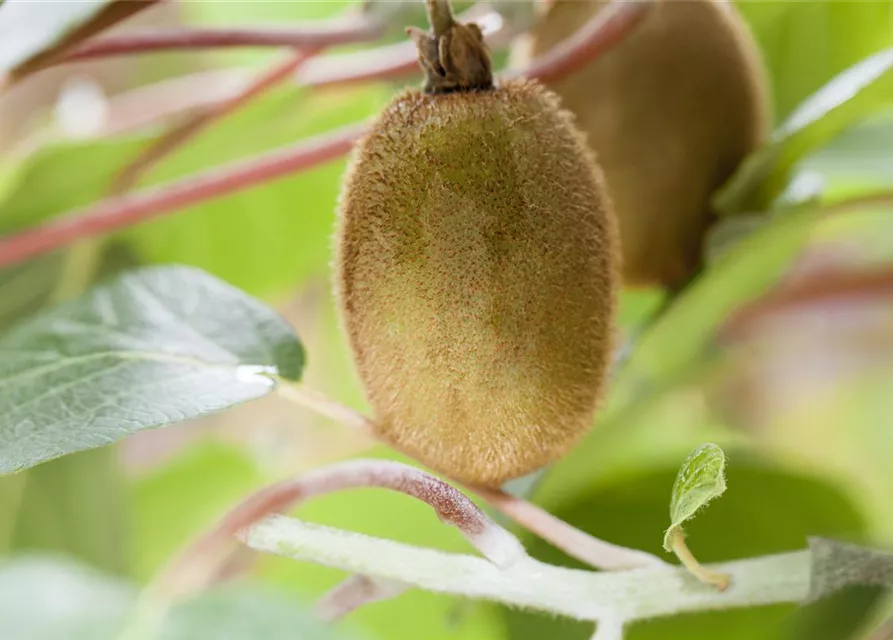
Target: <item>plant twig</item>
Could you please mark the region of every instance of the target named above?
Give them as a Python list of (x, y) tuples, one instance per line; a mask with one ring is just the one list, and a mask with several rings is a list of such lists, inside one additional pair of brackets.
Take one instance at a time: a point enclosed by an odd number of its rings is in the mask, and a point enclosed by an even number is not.
[(252, 526), (238, 537), (255, 550), (395, 581), (432, 592), (496, 601), (512, 606), (534, 609), (582, 620), (607, 620), (612, 625), (687, 612), (805, 601), (809, 595), (811, 554), (808, 550), (736, 561), (710, 566), (715, 571), (730, 574), (734, 580), (724, 593), (700, 583), (682, 568), (651, 568), (622, 572), (599, 573), (554, 566), (526, 557), (506, 568), (500, 568), (480, 558), (422, 548), (312, 524), (281, 516), (274, 516)]
[(286, 28), (259, 26), (240, 28), (209, 29), (182, 27), (134, 31), (95, 39), (81, 45), (63, 58), (65, 63), (128, 54), (190, 49), (248, 47), (287, 47), (312, 49), (375, 40), (381, 36), (385, 26), (378, 21), (368, 17), (350, 16), (303, 25), (291, 25)]
[(366, 125), (360, 124), (344, 127), (281, 149), (219, 167), (158, 187), (142, 190), (131, 195), (110, 198), (28, 229), (0, 238), (0, 268), (43, 254), (81, 239), (96, 236), (135, 224), (187, 206), (203, 202), (276, 179), (339, 157), (345, 154), (362, 134)]
[(570, 525), (534, 504), (501, 491), (493, 491), (474, 489), (474, 491), (500, 512), (571, 556), (591, 566), (608, 571), (617, 571), (645, 567), (665, 567), (670, 565), (650, 553), (613, 544), (596, 538)]
[(472, 502), (454, 487), (414, 467), (386, 460), (354, 460), (328, 466), (269, 486), (253, 494), (236, 506), (212, 529), (189, 546), (154, 585), (163, 593), (179, 595), (202, 587), (217, 570), (232, 548), (232, 536), (271, 514), (290, 509), (309, 498), (353, 488), (376, 487), (397, 491), (429, 504), (443, 523), (456, 527), (489, 561), (500, 567), (509, 566), (526, 554), (520, 543), (512, 534), (493, 522)]
[(719, 330), (719, 336), (722, 341), (734, 339), (743, 335), (760, 322), (777, 314), (810, 308), (815, 305), (878, 300), (889, 300), (893, 294), (893, 266), (886, 265), (868, 269), (864, 268), (837, 272), (824, 272), (820, 276), (807, 278), (800, 282), (787, 286), (754, 301), (735, 311)]
[[(310, 140), (297, 146), (264, 154), (252, 159), (223, 166), (126, 197), (118, 197), (101, 201), (89, 207), (60, 216), (46, 223), (0, 239), (0, 267), (16, 263), (66, 245), (80, 239), (114, 231), (186, 206), (200, 203), (245, 188), (263, 183), (335, 158), (346, 153), (362, 132), (361, 127), (348, 127)], [(603, 39), (599, 48), (590, 46), (591, 41), (600, 41), (598, 29), (583, 28), (586, 37), (572, 38), (575, 47), (553, 49), (546, 58), (546, 63), (534, 61), (526, 75), (541, 79), (545, 77), (554, 78), (568, 72), (585, 57), (580, 52), (591, 57), (602, 51), (610, 39)], [(603, 24), (612, 25), (608, 16)], [(416, 68), (415, 55), (411, 67)]]
[(506, 568), (528, 557), (518, 539), (488, 518), (475, 504), (454, 487), (414, 467), (386, 460), (354, 460), (325, 467), (269, 486), (251, 495), (229, 511), (216, 525), (189, 544), (145, 590), (135, 613), (122, 635), (122, 640), (136, 640), (153, 637), (152, 632), (162, 620), (171, 602), (190, 595), (206, 586), (217, 576), (232, 554), (236, 535), (252, 525), (275, 513), (285, 511), (310, 498), (348, 489), (375, 487), (397, 491), (429, 504), (442, 522), (457, 528), (480, 553), (494, 566)]
[(606, 617), (599, 620), (595, 633), (590, 640), (623, 640), (624, 634), (624, 621)]
[(366, 604), (396, 597), (406, 591), (407, 587), (401, 583), (358, 574), (350, 577), (325, 594), (316, 604), (315, 609), (317, 616), (326, 621), (332, 622), (337, 620)]
[(100, 9), (93, 17), (86, 22), (76, 27), (56, 44), (34, 56), (5, 75), (0, 76), (0, 92), (13, 83), (31, 74), (53, 65), (68, 52), (85, 40), (144, 10), (157, 4), (160, 0), (113, 0)]
[[(495, 509), (571, 556), (594, 567), (609, 570), (625, 569), (647, 566), (668, 566), (661, 559), (645, 552), (618, 546), (599, 540), (555, 517), (531, 503), (500, 491), (496, 492), (469, 486), (465, 487), (484, 499)], [(379, 431), (373, 421), (362, 414), (340, 404), (315, 391), (302, 386), (296, 386), (283, 381), (276, 389), (283, 397), (357, 430), (367, 436), (378, 437)], [(393, 448), (393, 443), (382, 441)]]
[(552, 82), (572, 73), (619, 44), (634, 31), (653, 7), (655, 0), (613, 0), (591, 18), (575, 33), (545, 54), (532, 61), (529, 67), (518, 74), (544, 82)]
[(161, 160), (188, 140), (212, 124), (220, 120), (287, 78), (314, 54), (314, 50), (294, 52), (285, 59), (273, 65), (262, 73), (239, 93), (210, 107), (203, 112), (195, 114), (157, 139), (143, 151), (127, 166), (123, 169), (112, 185), (111, 192), (117, 194), (128, 191), (138, 182), (140, 178)]

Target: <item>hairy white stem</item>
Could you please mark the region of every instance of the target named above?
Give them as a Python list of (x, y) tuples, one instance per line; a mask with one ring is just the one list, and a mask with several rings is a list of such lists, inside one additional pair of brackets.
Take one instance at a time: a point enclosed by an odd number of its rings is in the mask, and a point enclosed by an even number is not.
[(623, 640), (624, 636), (624, 621), (618, 619), (606, 618), (598, 622), (596, 630), (591, 640)]
[(602, 621), (615, 626), (634, 621), (686, 612), (804, 601), (809, 593), (811, 555), (807, 550), (714, 565), (712, 569), (732, 575), (731, 586), (724, 593), (701, 583), (682, 568), (647, 568), (615, 573), (598, 573), (552, 566), (525, 556), (502, 568), (482, 558), (422, 548), (322, 526), (280, 516), (272, 516), (242, 532), (239, 537), (252, 549), (397, 582), (432, 592), (489, 600), (515, 606), (549, 612), (581, 620)]

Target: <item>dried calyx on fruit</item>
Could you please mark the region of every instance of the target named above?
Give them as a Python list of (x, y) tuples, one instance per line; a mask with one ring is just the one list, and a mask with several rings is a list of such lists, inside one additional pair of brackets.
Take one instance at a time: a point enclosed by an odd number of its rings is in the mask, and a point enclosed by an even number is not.
[(604, 388), (611, 351), (619, 270), (616, 225), (601, 173), (569, 113), (561, 110), (556, 96), (536, 83), (523, 81), (493, 87), (489, 55), (478, 27), (454, 23), (446, 1), (431, 0), (428, 7), (434, 34), (412, 31), (427, 78), (424, 91), (407, 91), (386, 107), (354, 152), (340, 200), (336, 290), (357, 367), (383, 439), (436, 470), (469, 484), (492, 486), (533, 471), (565, 453), (587, 431)]
[[(656, 285), (679, 288), (701, 267), (704, 234), (715, 218), (709, 202), (714, 191), (730, 176), (742, 159), (763, 141), (767, 124), (764, 71), (752, 36), (732, 5), (724, 0), (657, 0), (640, 26), (614, 49), (549, 87), (561, 96), (563, 105), (574, 113), (603, 169), (619, 221), (625, 285), (637, 286)], [(548, 0), (534, 30), (521, 39), (513, 54), (520, 65), (558, 45), (609, 3), (605, 1)]]

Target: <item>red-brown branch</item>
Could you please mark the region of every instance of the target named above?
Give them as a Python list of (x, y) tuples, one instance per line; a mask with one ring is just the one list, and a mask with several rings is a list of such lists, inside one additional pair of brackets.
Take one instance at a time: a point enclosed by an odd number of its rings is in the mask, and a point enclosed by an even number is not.
[(274, 65), (259, 75), (256, 80), (246, 87), (239, 93), (214, 105), (203, 112), (195, 114), (184, 122), (168, 131), (137, 156), (129, 165), (122, 170), (111, 189), (112, 193), (120, 194), (130, 190), (142, 176), (166, 156), (206, 128), (249, 102), (277, 84), (285, 80), (316, 52), (312, 50), (291, 54), (284, 60)]
[[(637, 567), (660, 566), (666, 564), (655, 556), (638, 550), (621, 547), (599, 540), (559, 519), (533, 504), (503, 492), (469, 486), (465, 488), (474, 492), (487, 501), (492, 507), (571, 556), (597, 568), (614, 570)], [(363, 435), (372, 436), (393, 449), (400, 450), (396, 445), (380, 435), (381, 431), (370, 418), (325, 396), (302, 385), (281, 384), (277, 390), (282, 396), (300, 405), (311, 409), (339, 423), (350, 427)]]
[(338, 620), (348, 614), (364, 605), (398, 596), (408, 588), (404, 585), (376, 577), (372, 577), (358, 574), (348, 578), (326, 593), (316, 604), (314, 608), (318, 617), (324, 621), (331, 622)]
[[(354, 128), (346, 138), (343, 130), (297, 147), (279, 151), (248, 161), (222, 167), (127, 197), (112, 198), (25, 231), (0, 239), (0, 267), (24, 260), (61, 247), (77, 240), (116, 230), (169, 212), (176, 208), (195, 204), (280, 177), (286, 173), (307, 169), (348, 152), (352, 141), (361, 135), (360, 128)], [(650, 2), (630, 3), (617, 0), (604, 11), (600, 12), (570, 40), (568, 46), (561, 45), (542, 58), (536, 60), (521, 74), (537, 78), (554, 80), (614, 46), (641, 20)], [(352, 76), (350, 82), (377, 77), (388, 77), (397, 70), (407, 69), (406, 60), (394, 60), (390, 67), (383, 67), (362, 77)]]
[(228, 29), (172, 28), (138, 31), (100, 38), (83, 44), (64, 57), (64, 61), (69, 62), (130, 54), (189, 49), (248, 47), (287, 47), (312, 49), (375, 40), (383, 34), (384, 26), (378, 21), (362, 17), (337, 18), (328, 22), (318, 21), (308, 25), (283, 28), (260, 26)]
[(145, 221), (184, 207), (204, 202), (244, 189), (266, 183), (301, 170), (338, 158), (348, 152), (356, 140), (362, 135), (365, 125), (357, 123), (254, 158), (236, 162), (157, 187), (143, 190), (130, 195), (111, 198), (23, 231), (0, 239), (0, 267), (7, 266), (45, 253), (79, 240), (107, 233)]
[(534, 60), (521, 75), (547, 83), (557, 80), (574, 72), (619, 44), (634, 31), (653, 7), (655, 0), (615, 0), (588, 20), (578, 31), (542, 56)]
[(219, 523), (188, 546), (153, 585), (153, 590), (163, 598), (174, 598), (204, 587), (219, 571), (234, 548), (234, 536), (270, 515), (287, 511), (309, 498), (354, 488), (373, 487), (397, 491), (424, 502), (432, 507), (441, 521), (458, 529), (486, 557), (500, 566), (510, 563), (525, 553), (516, 538), (494, 523), (466, 496), (450, 485), (416, 468), (400, 463), (383, 460), (354, 460), (332, 465), (267, 487), (249, 496), (221, 519)]
[(116, 0), (109, 3), (97, 12), (91, 19), (75, 28), (54, 45), (36, 55), (14, 69), (6, 76), (0, 77), (0, 90), (30, 74), (51, 66), (66, 56), (68, 52), (85, 40), (129, 18), (137, 13), (153, 6), (161, 0)]
[[(718, 331), (719, 340), (735, 340), (761, 321), (774, 315), (820, 304), (869, 301), (879, 297), (893, 296), (893, 266), (845, 270), (823, 267), (811, 275), (797, 278), (795, 282), (784, 285), (734, 311)], [(797, 215), (813, 215), (825, 218), (836, 215), (879, 208), (893, 208), (893, 191), (882, 191), (829, 204), (816, 210)]]
[(887, 265), (879, 268), (839, 272), (824, 272), (820, 276), (808, 278), (788, 287), (784, 287), (735, 311), (719, 332), (721, 340), (733, 339), (744, 334), (762, 320), (787, 312), (801, 310), (823, 304), (856, 303), (881, 299), (888, 303), (893, 301), (893, 266)]

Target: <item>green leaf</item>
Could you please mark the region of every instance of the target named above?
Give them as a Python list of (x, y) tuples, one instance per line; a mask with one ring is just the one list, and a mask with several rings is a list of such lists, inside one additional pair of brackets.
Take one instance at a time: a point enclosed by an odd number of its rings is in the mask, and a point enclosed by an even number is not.
[(810, 538), (809, 545), (812, 558), (809, 601), (816, 601), (849, 586), (863, 585), (893, 587), (893, 554), (823, 538)]
[(267, 374), (275, 373), (289, 380), (298, 380), (303, 368), (303, 349), (286, 322), (271, 310), (237, 290), (197, 270), (184, 267), (158, 267), (127, 273), (71, 302), (51, 310), (8, 332), (0, 341), (0, 473), (7, 473), (67, 454), (108, 444), (132, 433), (204, 415), (265, 395), (276, 384)]
[(837, 0), (811, 0), (807, 2), (755, 2), (751, 0), (736, 0), (735, 5), (748, 21), (756, 37), (771, 80), (771, 93), (776, 118), (783, 119), (806, 98), (843, 70), (893, 43), (893, 5), (889, 2), (841, 2)]
[[(804, 549), (808, 536), (817, 535), (862, 542), (866, 539), (866, 522), (847, 495), (831, 483), (817, 476), (804, 476), (783, 467), (770, 466), (741, 449), (728, 449), (727, 479), (734, 488), (686, 526), (698, 542), (698, 559), (710, 563)], [(626, 630), (624, 640), (817, 640), (852, 640), (854, 630), (863, 623), (877, 597), (877, 592), (840, 593), (812, 606), (777, 605), (730, 611), (703, 612), (634, 624)], [(677, 476), (677, 466), (666, 463), (649, 469), (643, 465), (602, 484), (553, 494), (549, 500), (536, 499), (538, 504), (565, 521), (597, 537), (610, 542), (661, 554), (661, 541), (652, 532), (665, 527), (667, 490)], [(592, 637), (592, 626), (529, 612), (501, 610), (511, 640), (538, 640), (542, 638), (586, 640)], [(542, 561), (580, 569), (584, 566), (530, 533), (522, 533), (522, 540), (531, 555)], [(823, 627), (821, 635), (794, 635), (802, 629), (812, 629), (814, 617), (835, 619), (833, 627)]]
[(64, 266), (64, 256), (60, 253), (53, 253), (12, 267), (0, 269), (0, 332), (26, 316), (34, 312), (46, 304), (50, 299)]
[[(22, 556), (0, 562), (0, 617), (3, 621), (3, 637), (15, 640), (113, 640), (119, 638), (137, 601), (138, 593), (134, 586), (73, 562), (68, 558), (49, 556)], [(312, 618), (300, 604), (270, 589), (243, 586), (218, 588), (177, 604), (168, 614), (153, 638), (157, 640), (243, 640), (247, 638), (262, 638), (266, 640), (330, 640), (343, 637)]]
[(868, 191), (893, 188), (893, 110), (888, 109), (858, 124), (842, 134), (820, 150), (804, 159), (798, 166), (797, 170), (822, 180), (825, 184), (824, 191), (827, 197), (843, 197), (862, 194)]
[(723, 494), (726, 488), (725, 475), (725, 454), (718, 445), (708, 443), (702, 445), (691, 452), (680, 468), (673, 486), (670, 507), (671, 525), (664, 536), (664, 547), (666, 551), (671, 552), (671, 539), (675, 531), (681, 529), (683, 523), (690, 519), (711, 501)]
[(53, 46), (69, 32), (92, 18), (111, 2), (109, 0), (88, 0), (61, 4), (53, 11), (46, 11), (46, 7), (28, 0), (9, 0), (0, 6), (0, 73), (12, 70), (44, 50)]
[(729, 214), (764, 210), (787, 182), (790, 169), (808, 153), (818, 148), (874, 110), (890, 104), (893, 93), (893, 48), (889, 48), (870, 57), (841, 73), (803, 103), (775, 130), (767, 143), (744, 161), (736, 173), (715, 197), (714, 202), (718, 211)]
[(123, 476), (118, 466), (118, 450), (114, 447), (106, 447), (62, 458), (29, 470), (24, 474), (0, 478), (0, 483), (10, 482), (24, 475), (24, 489), (15, 521), (15, 535), (12, 541), (12, 550), (51, 551), (65, 552), (107, 572), (123, 574), (128, 570), (130, 548), (128, 542), (130, 529), (124, 502)]

